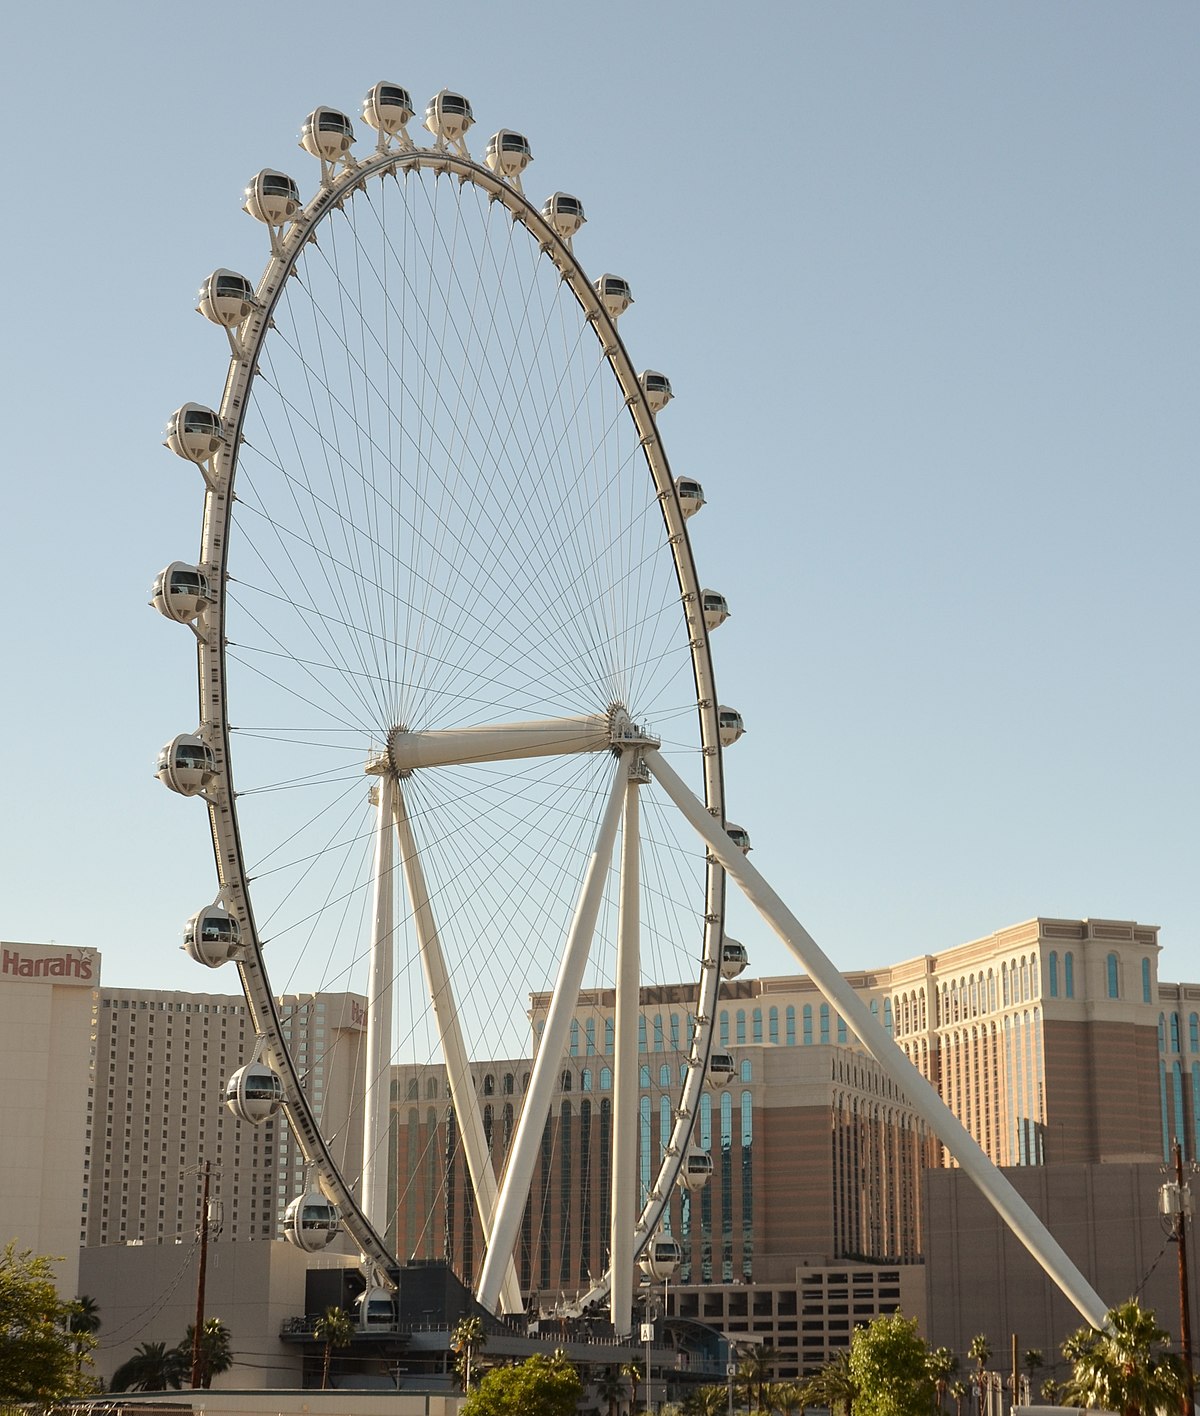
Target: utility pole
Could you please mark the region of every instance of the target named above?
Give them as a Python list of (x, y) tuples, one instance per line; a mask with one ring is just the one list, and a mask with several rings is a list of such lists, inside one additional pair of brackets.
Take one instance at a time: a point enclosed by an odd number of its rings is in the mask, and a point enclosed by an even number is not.
[(1173, 1239), (1177, 1246), (1180, 1313), (1181, 1354), (1185, 1369), (1186, 1383), (1183, 1407), (1184, 1416), (1192, 1416), (1195, 1408), (1195, 1380), (1193, 1371), (1187, 1255), (1187, 1225), (1192, 1213), (1192, 1199), (1190, 1190), (1184, 1179), (1181, 1143), (1177, 1140), (1173, 1143), (1174, 1181), (1166, 1183), (1160, 1187), (1160, 1213), (1171, 1221)]
[(1011, 1337), (1011, 1387), (1012, 1397), (1011, 1404), (1013, 1408), (1022, 1403), (1019, 1384), (1019, 1340), (1017, 1332), (1012, 1332)]
[(192, 1346), (190, 1384), (193, 1389), (201, 1387), (201, 1368), (202, 1340), (205, 1318), (205, 1289), (209, 1222), (210, 1162), (206, 1159), (203, 1163), (203, 1177), (200, 1222), (200, 1248), (197, 1287), (196, 1313)]

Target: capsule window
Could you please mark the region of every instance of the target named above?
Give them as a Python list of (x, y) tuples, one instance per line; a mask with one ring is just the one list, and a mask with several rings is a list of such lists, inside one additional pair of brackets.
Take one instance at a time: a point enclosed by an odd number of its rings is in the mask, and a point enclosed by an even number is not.
[(264, 196), (276, 196), (280, 195), (298, 199), (298, 189), (293, 181), (286, 176), (274, 175), (267, 175), (262, 180), (262, 192)]

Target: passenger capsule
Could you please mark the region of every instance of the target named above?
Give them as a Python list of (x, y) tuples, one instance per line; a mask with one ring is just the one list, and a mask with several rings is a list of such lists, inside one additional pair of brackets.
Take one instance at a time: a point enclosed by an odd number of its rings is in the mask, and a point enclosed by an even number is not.
[(485, 152), (485, 163), (495, 174), (519, 185), (520, 175), (533, 159), (529, 142), (525, 136), (515, 131), (502, 129), (489, 138)]
[(340, 1227), (338, 1209), (314, 1186), (290, 1202), (286, 1210), (283, 1224), (284, 1238), (305, 1252), (318, 1252), (328, 1246), (336, 1236)]
[(595, 286), (601, 300), (611, 319), (615, 321), (634, 303), (629, 284), (624, 278), (606, 273), (597, 279)]
[(556, 192), (549, 197), (542, 207), (542, 216), (559, 237), (568, 243), (586, 221), (583, 205), (577, 197), (563, 192)]
[(410, 91), (400, 86), (389, 82), (380, 82), (373, 87), (362, 101), (362, 118), (372, 129), (390, 136), (403, 132), (406, 125), (415, 115)]
[(709, 1085), (715, 1087), (722, 1087), (736, 1076), (737, 1070), (735, 1060), (731, 1054), (723, 1052), (711, 1053), (706, 1078)]
[(234, 329), (245, 320), (256, 306), (255, 291), (249, 280), (239, 273), (222, 268), (213, 272), (204, 282), (198, 293), (196, 310), (210, 321), (228, 329)]
[(726, 937), (722, 943), (720, 953), (720, 972), (723, 979), (732, 979), (738, 977), (748, 966), (748, 951), (743, 943)]
[(257, 220), (273, 227), (278, 227), (293, 219), (302, 206), (298, 186), (289, 175), (270, 169), (264, 169), (255, 176), (245, 190), (244, 210)]
[(331, 107), (317, 107), (307, 118), (302, 127), (299, 144), (305, 151), (327, 163), (335, 163), (348, 152), (355, 140), (352, 122), (347, 115)]
[(184, 926), (183, 949), (194, 961), (214, 969), (241, 955), (240, 924), (235, 916), (220, 906), (211, 905), (192, 916)]
[(646, 370), (639, 375), (639, 380), (651, 410), (655, 414), (663, 408), (673, 397), (670, 381), (664, 374), (651, 370)]
[(749, 834), (743, 826), (727, 822), (725, 827), (726, 833), (732, 841), (745, 856), (752, 848)]
[(229, 1078), (225, 1088), (224, 1099), (227, 1106), (238, 1118), (254, 1125), (262, 1124), (278, 1112), (284, 1103), (285, 1093), (282, 1078), (262, 1061), (252, 1061), (235, 1071)]
[(719, 706), (717, 710), (717, 721), (719, 738), (723, 747), (731, 746), (738, 741), (745, 733), (744, 722), (741, 715), (737, 710), (724, 706)]
[(677, 1183), (686, 1191), (696, 1191), (703, 1188), (711, 1178), (713, 1171), (713, 1165), (711, 1153), (697, 1146), (688, 1149), (679, 1173)]
[(725, 622), (730, 616), (728, 604), (724, 596), (718, 592), (705, 589), (701, 591), (701, 606), (706, 627), (710, 631), (714, 630)]
[(396, 1306), (392, 1293), (386, 1288), (375, 1287), (366, 1290), (358, 1301), (358, 1324), (360, 1331), (386, 1331), (394, 1327), (396, 1320)]
[(687, 477), (676, 478), (676, 490), (679, 500), (682, 513), (686, 520), (697, 513), (705, 503), (705, 499), (702, 486), (698, 481)]
[(174, 562), (159, 573), (154, 582), (150, 603), (165, 617), (178, 623), (191, 623), (212, 600), (208, 578), (200, 568), (183, 562)]
[(192, 734), (180, 734), (161, 750), (157, 759), (155, 774), (169, 789), (186, 796), (195, 796), (211, 786), (216, 777), (216, 763), (213, 751), (199, 736)]
[(663, 1282), (673, 1276), (682, 1261), (682, 1250), (677, 1241), (669, 1235), (660, 1235), (651, 1239), (644, 1250), (639, 1263), (641, 1270), (653, 1281)]
[(448, 143), (461, 144), (467, 131), (474, 121), (470, 103), (464, 96), (444, 89), (431, 99), (425, 111), (424, 127), (433, 135), (438, 146), (443, 147)]
[(196, 403), (185, 403), (171, 415), (166, 430), (165, 445), (182, 458), (200, 464), (208, 462), (221, 446), (223, 439), (223, 427), (219, 415), (212, 409)]

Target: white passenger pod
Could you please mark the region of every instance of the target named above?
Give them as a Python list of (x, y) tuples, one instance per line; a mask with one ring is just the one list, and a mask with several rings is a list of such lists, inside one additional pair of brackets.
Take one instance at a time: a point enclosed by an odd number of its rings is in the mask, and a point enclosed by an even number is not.
[(191, 796), (201, 795), (211, 787), (216, 777), (216, 764), (213, 750), (196, 734), (180, 734), (161, 750), (157, 758), (155, 774), (162, 783), (180, 795)]
[(725, 826), (726, 833), (737, 848), (741, 850), (744, 855), (749, 853), (752, 848), (749, 834), (745, 828), (733, 823), (727, 822)]
[(502, 129), (487, 140), (484, 163), (497, 175), (502, 177), (518, 190), (522, 192), (521, 175), (533, 158), (529, 143), (525, 136), (515, 131)]
[(163, 616), (177, 623), (190, 624), (203, 612), (213, 599), (208, 577), (199, 567), (182, 562), (173, 562), (155, 577), (150, 604)]
[(562, 192), (556, 192), (547, 199), (542, 208), (541, 214), (549, 226), (570, 249), (572, 240), (586, 220), (582, 202), (575, 196)]
[(639, 375), (639, 381), (652, 412), (657, 414), (673, 397), (670, 381), (663, 373), (647, 369)]
[(678, 1184), (686, 1191), (698, 1191), (708, 1183), (713, 1173), (713, 1164), (711, 1154), (707, 1151), (698, 1147), (693, 1147), (688, 1150), (678, 1176)]
[(682, 1250), (677, 1241), (669, 1235), (658, 1235), (651, 1239), (643, 1252), (639, 1265), (641, 1269), (652, 1281), (663, 1282), (674, 1275), (682, 1261)]
[(290, 1202), (285, 1213), (283, 1228), (285, 1239), (305, 1252), (319, 1252), (329, 1245), (336, 1236), (340, 1227), (338, 1210), (311, 1181), (308, 1189)]
[(675, 484), (683, 517), (687, 519), (696, 514), (705, 503), (705, 499), (702, 486), (699, 482), (692, 478), (686, 477), (678, 477)]
[(178, 456), (201, 466), (207, 465), (223, 443), (223, 427), (219, 415), (209, 407), (195, 403), (185, 403), (170, 416), (166, 430), (165, 445)]
[(721, 945), (720, 956), (720, 972), (723, 979), (732, 979), (738, 977), (748, 966), (748, 953), (745, 944), (725, 936)]
[(396, 84), (384, 81), (375, 85), (363, 100), (362, 115), (365, 122), (378, 133), (378, 149), (383, 151), (392, 139), (400, 151), (411, 151), (414, 146), (405, 126), (415, 116), (410, 91)]
[(242, 956), (240, 923), (230, 912), (218, 905), (211, 905), (192, 916), (185, 925), (182, 948), (193, 960), (211, 969)]
[(349, 151), (354, 142), (353, 126), (349, 116), (334, 108), (321, 106), (314, 110), (303, 123), (299, 142), (302, 149), (321, 160), (321, 184), (326, 187), (331, 184), (339, 164), (348, 169), (356, 165)]
[(394, 1327), (396, 1320), (396, 1307), (392, 1293), (387, 1288), (373, 1287), (367, 1289), (362, 1295), (358, 1304), (358, 1326), (360, 1331), (389, 1331)]
[(198, 293), (196, 310), (210, 321), (229, 330), (234, 329), (244, 321), (256, 307), (255, 291), (250, 281), (243, 274), (224, 268), (214, 271), (204, 282)]
[(433, 135), (435, 149), (443, 152), (450, 145), (463, 157), (469, 157), (465, 142), (465, 135), (474, 122), (470, 103), (463, 95), (443, 89), (427, 105), (423, 126)]
[(608, 314), (614, 322), (634, 303), (629, 284), (623, 277), (605, 273), (596, 280), (595, 287)]
[(745, 731), (744, 724), (741, 714), (737, 710), (724, 706), (719, 706), (717, 710), (718, 736), (723, 747), (731, 746), (743, 736)]
[(730, 613), (727, 601), (721, 593), (708, 589), (702, 589), (701, 594), (701, 606), (706, 627), (710, 631), (714, 630), (725, 622), (729, 618)]
[(735, 1061), (731, 1054), (724, 1052), (713, 1052), (710, 1057), (706, 1077), (707, 1083), (713, 1087), (721, 1087), (725, 1085), (736, 1077), (737, 1069)]
[(244, 210), (257, 220), (269, 226), (272, 254), (279, 254), (281, 233), (284, 226), (296, 217), (302, 206), (298, 186), (288, 174), (265, 168), (255, 176), (245, 190)]
[(230, 1077), (225, 1087), (224, 1100), (230, 1111), (240, 1119), (254, 1125), (262, 1124), (278, 1112), (284, 1103), (285, 1095), (282, 1078), (262, 1061), (255, 1060), (236, 1070)]

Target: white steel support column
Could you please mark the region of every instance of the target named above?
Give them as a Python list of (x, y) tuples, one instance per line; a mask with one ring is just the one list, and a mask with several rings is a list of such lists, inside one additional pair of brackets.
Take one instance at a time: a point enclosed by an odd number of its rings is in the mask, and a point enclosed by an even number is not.
[(389, 772), (378, 778), (373, 922), (367, 1009), (366, 1070), (361, 1204), (370, 1224), (382, 1236), (387, 1230), (387, 1168), (390, 1103), (390, 1068), (392, 1023), (393, 937), (393, 856), (394, 780)]
[(640, 764), (629, 773), (625, 791), (621, 862), (616, 980), (613, 1130), (611, 1176), (610, 1283), (610, 1317), (618, 1339), (632, 1332), (633, 1239), (638, 1210), (637, 1200), (638, 1022), (640, 1006), (640, 841), (638, 792), (644, 771)]
[[(423, 871), (400, 783), (394, 782), (396, 831), (424, 975), (438, 1028), (440, 1047), (485, 1241), (489, 1241), (497, 1195), (496, 1178), (454, 998)], [(501, 1292), (501, 1308), (508, 1313), (521, 1312), (522, 1304), (515, 1266), (510, 1257)]]
[(613, 851), (628, 772), (628, 757), (620, 754), (566, 942), (529, 1085), (512, 1144), (498, 1200), (491, 1238), (479, 1279), (477, 1298), (484, 1307), (495, 1312), (504, 1270), (513, 1253), (568, 1034), (570, 1022), (575, 1012)]
[(870, 1011), (767, 882), (655, 749), (647, 749), (643, 755), (647, 767), (756, 909), (789, 948), (915, 1110), (924, 1119), (1039, 1264), (1090, 1325), (1102, 1329), (1107, 1307), (1029, 1206), (987, 1156), (930, 1085), (871, 1016)]

